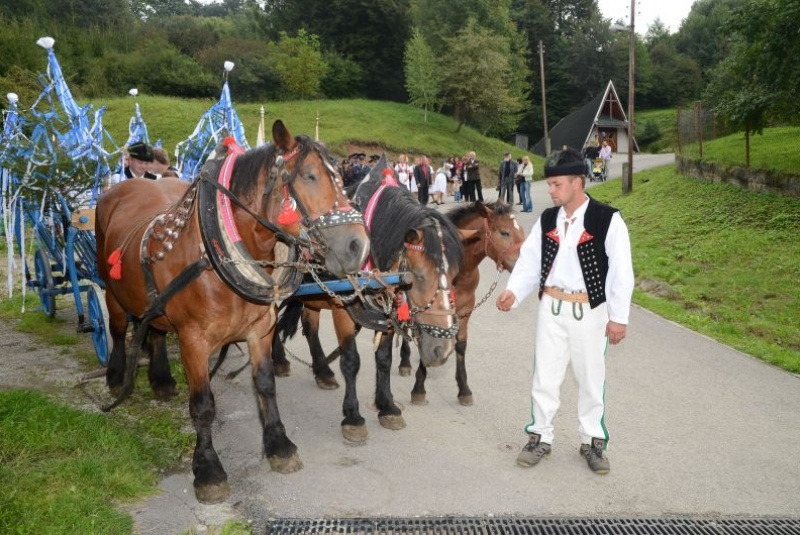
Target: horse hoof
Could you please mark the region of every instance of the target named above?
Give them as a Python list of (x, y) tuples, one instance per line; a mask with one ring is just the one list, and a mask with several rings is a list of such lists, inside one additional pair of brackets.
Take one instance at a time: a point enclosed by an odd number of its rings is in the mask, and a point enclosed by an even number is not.
[(230, 487), (227, 481), (224, 481), (219, 484), (212, 484), (199, 486), (195, 486), (196, 499), (201, 503), (206, 504), (216, 504), (224, 501), (229, 497), (231, 492)]
[(290, 376), (291, 367), (289, 362), (284, 364), (282, 363), (273, 365), (273, 372), (276, 377), (286, 377)]
[(303, 468), (303, 465), (297, 453), (293, 453), (290, 457), (286, 458), (285, 457), (273, 456), (268, 458), (272, 470), (282, 474), (287, 474), (295, 472)]
[(357, 426), (353, 425), (342, 425), (342, 433), (344, 438), (348, 441), (354, 443), (363, 443), (367, 441), (368, 436), (368, 432), (366, 426), (364, 425)]
[(325, 377), (315, 377), (316, 385), (317, 383), (318, 388), (325, 390), (334, 390), (339, 388), (339, 384), (334, 376), (329, 376)]
[(423, 394), (412, 394), (411, 396), (411, 400), (412, 404), (422, 406), (428, 405), (428, 402), (426, 398), (426, 393), (421, 393)]
[(473, 397), (471, 394), (470, 395), (460, 396), (458, 398), (459, 403), (463, 406), (472, 406), (474, 402)]
[(406, 427), (406, 423), (402, 415), (393, 415), (389, 414), (391, 415), (379, 416), (379, 422), (381, 426), (387, 429), (394, 430), (400, 430)]
[(399, 374), (400, 376), (405, 377), (410, 376), (412, 372), (412, 371), (411, 367), (400, 367), (398, 368)]
[(154, 396), (157, 400), (165, 402), (169, 401), (177, 396), (178, 391), (175, 385), (167, 385), (160, 387), (153, 387)]

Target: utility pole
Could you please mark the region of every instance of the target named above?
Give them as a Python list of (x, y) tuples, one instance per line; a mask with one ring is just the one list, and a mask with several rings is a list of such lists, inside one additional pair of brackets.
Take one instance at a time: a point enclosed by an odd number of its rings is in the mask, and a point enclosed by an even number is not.
[(548, 127), (546, 109), (546, 94), (545, 83), (544, 60), (544, 46), (541, 40), (539, 39), (538, 48), (540, 63), (540, 72), (542, 95), (542, 103), (543, 125), (544, 131), (545, 151), (546, 155), (549, 155), (551, 150), (551, 146)]
[(634, 117), (635, 109), (634, 105), (635, 85), (635, 27), (634, 23), (635, 19), (635, 0), (631, 0), (630, 34), (629, 35), (629, 91), (628, 114), (628, 173), (623, 173), (622, 186), (622, 194), (632, 193), (633, 177), (634, 129)]

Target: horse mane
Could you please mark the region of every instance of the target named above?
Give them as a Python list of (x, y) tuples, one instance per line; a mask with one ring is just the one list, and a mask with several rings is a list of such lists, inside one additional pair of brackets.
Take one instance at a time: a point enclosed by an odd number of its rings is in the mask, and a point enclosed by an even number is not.
[[(449, 266), (462, 266), (464, 253), (458, 229), (447, 217), (436, 210), (419, 204), (411, 195), (409, 191), (402, 187), (386, 187), (382, 193), (375, 210), (370, 231), (372, 257), (380, 270), (387, 270), (402, 251), (406, 232), (413, 228), (425, 228), (424, 241), (426, 256), (438, 265), (442, 259), (442, 249), (439, 239), (433, 231), (434, 227), (431, 220), (437, 220), (442, 231), (446, 258)], [(356, 201), (361, 204), (359, 208), (363, 211), (369, 199), (381, 184), (376, 180), (370, 180), (361, 184)]]
[[(458, 225), (468, 218), (477, 214), (476, 204), (473, 202), (455, 208), (446, 213), (448, 217), (457, 227)], [(483, 204), (496, 215), (501, 216), (505, 216), (513, 214), (514, 210), (512, 206), (502, 201), (499, 200)]]
[[(233, 194), (244, 200), (252, 201), (251, 196), (258, 183), (260, 172), (264, 169), (268, 172), (273, 166), (278, 151), (275, 143), (269, 143), (262, 146), (248, 150), (237, 158), (231, 177), (231, 190)], [(312, 149), (316, 149), (324, 160), (330, 161), (331, 157), (326, 148), (318, 142), (314, 142), (307, 135), (301, 135), (294, 138), (299, 147), (299, 152), (295, 157), (296, 161), (303, 161)], [(294, 178), (300, 167), (296, 166), (290, 176), (290, 180)]]

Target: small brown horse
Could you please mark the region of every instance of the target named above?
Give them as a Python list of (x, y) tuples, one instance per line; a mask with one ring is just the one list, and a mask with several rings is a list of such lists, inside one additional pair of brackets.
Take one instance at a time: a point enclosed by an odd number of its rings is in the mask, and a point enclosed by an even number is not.
[[(512, 271), (519, 256), (519, 250), (525, 239), (525, 233), (515, 217), (512, 207), (499, 200), (486, 205), (478, 202), (453, 209), (447, 213), (449, 218), (463, 233), (471, 231), (470, 236), (464, 239), (465, 257), (462, 267), (454, 282), (456, 298), (456, 308), (459, 312), (459, 324), (456, 347), (456, 380), (458, 387), (458, 400), (463, 405), (473, 405), (473, 395), (467, 383), (467, 376), (465, 362), (469, 320), (476, 307), (476, 290), (480, 281), (479, 265), (487, 256), (494, 261), (498, 270), (498, 277), (502, 270)], [(412, 403), (420, 405), (427, 404), (424, 384), (427, 374), (425, 360), (421, 358), (411, 396)], [(406, 376), (411, 374), (410, 349), (404, 339), (401, 350), (400, 375)]]
[[(452, 285), (463, 259), (462, 238), (458, 230), (445, 216), (434, 209), (419, 205), (403, 187), (382, 187), (380, 182), (375, 180), (360, 185), (354, 200), (365, 212), (370, 223), (371, 253), (375, 267), (381, 271), (407, 271), (410, 288), (402, 292), (410, 308), (407, 322), (399, 321), (394, 325), (407, 325), (427, 366), (443, 365), (455, 348), (455, 335), (458, 328), (457, 311), (452, 302)], [(328, 296), (303, 298), (286, 309), (279, 322), (278, 333), (282, 339), (293, 335), (301, 312), (303, 332), (308, 341), (313, 363), (312, 368), (318, 387), (326, 389), (339, 387), (319, 342), (319, 312), (323, 309), (331, 309), (341, 356), (340, 365), (346, 386), (343, 408), (342, 432), (347, 441), (362, 442), (368, 438), (365, 422), (359, 411), (356, 390), (356, 376), (360, 367), (360, 357), (356, 348), (355, 337), (360, 329), (346, 308)], [(375, 402), (382, 427), (396, 430), (406, 426), (401, 411), (393, 399), (390, 382), (392, 327), (378, 341), (375, 354), (376, 366)], [(273, 353), (276, 375), (288, 375), (290, 367), (277, 335), (273, 343)], [(397, 319), (397, 312), (389, 301), (390, 311), (380, 311), (384, 321), (388, 323), (393, 313)]]
[[(98, 266), (104, 282), (114, 346), (109, 363), (107, 382), (112, 389), (120, 385), (123, 368), (128, 391), (132, 357), (124, 349), (129, 314), (148, 322), (155, 339), (151, 346), (163, 346), (163, 332), (177, 332), (190, 394), (189, 410), (197, 435), (192, 465), (197, 499), (207, 504), (225, 500), (230, 492), (226, 474), (212, 444), (211, 426), (215, 415), (215, 404), (209, 381), (208, 357), (225, 344), (245, 340), (248, 346), (252, 373), (262, 418), (264, 451), (273, 470), (286, 474), (302, 468), (295, 444), (288, 438), (278, 410), (271, 351), (276, 315), (275, 300), (294, 292), (277, 275), (292, 262), (276, 263), (287, 249), (308, 261), (315, 259), (340, 278), (359, 270), (369, 251), (369, 241), (360, 214), (356, 218), (325, 148), (304, 136), (293, 138), (280, 120), (272, 126), (273, 144), (243, 153), (234, 162), (229, 156), (221, 167), (231, 166), (229, 189), (204, 169), (192, 185), (173, 179), (150, 180), (132, 179), (113, 187), (98, 203), (96, 215)], [(216, 214), (219, 233), (209, 238), (209, 212), (216, 206), (228, 207)], [(151, 380), (167, 365), (163, 354), (156, 356), (162, 369), (150, 371)], [(137, 331), (133, 349), (145, 338)], [(222, 162), (213, 153), (209, 161)]]

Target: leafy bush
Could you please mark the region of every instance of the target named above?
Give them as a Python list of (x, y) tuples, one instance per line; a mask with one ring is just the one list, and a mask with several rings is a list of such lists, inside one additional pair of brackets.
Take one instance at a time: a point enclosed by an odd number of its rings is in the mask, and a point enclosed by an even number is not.
[(657, 141), (661, 136), (661, 132), (659, 126), (654, 120), (650, 119), (645, 121), (642, 130), (636, 133), (636, 139), (642, 147), (648, 146)]

